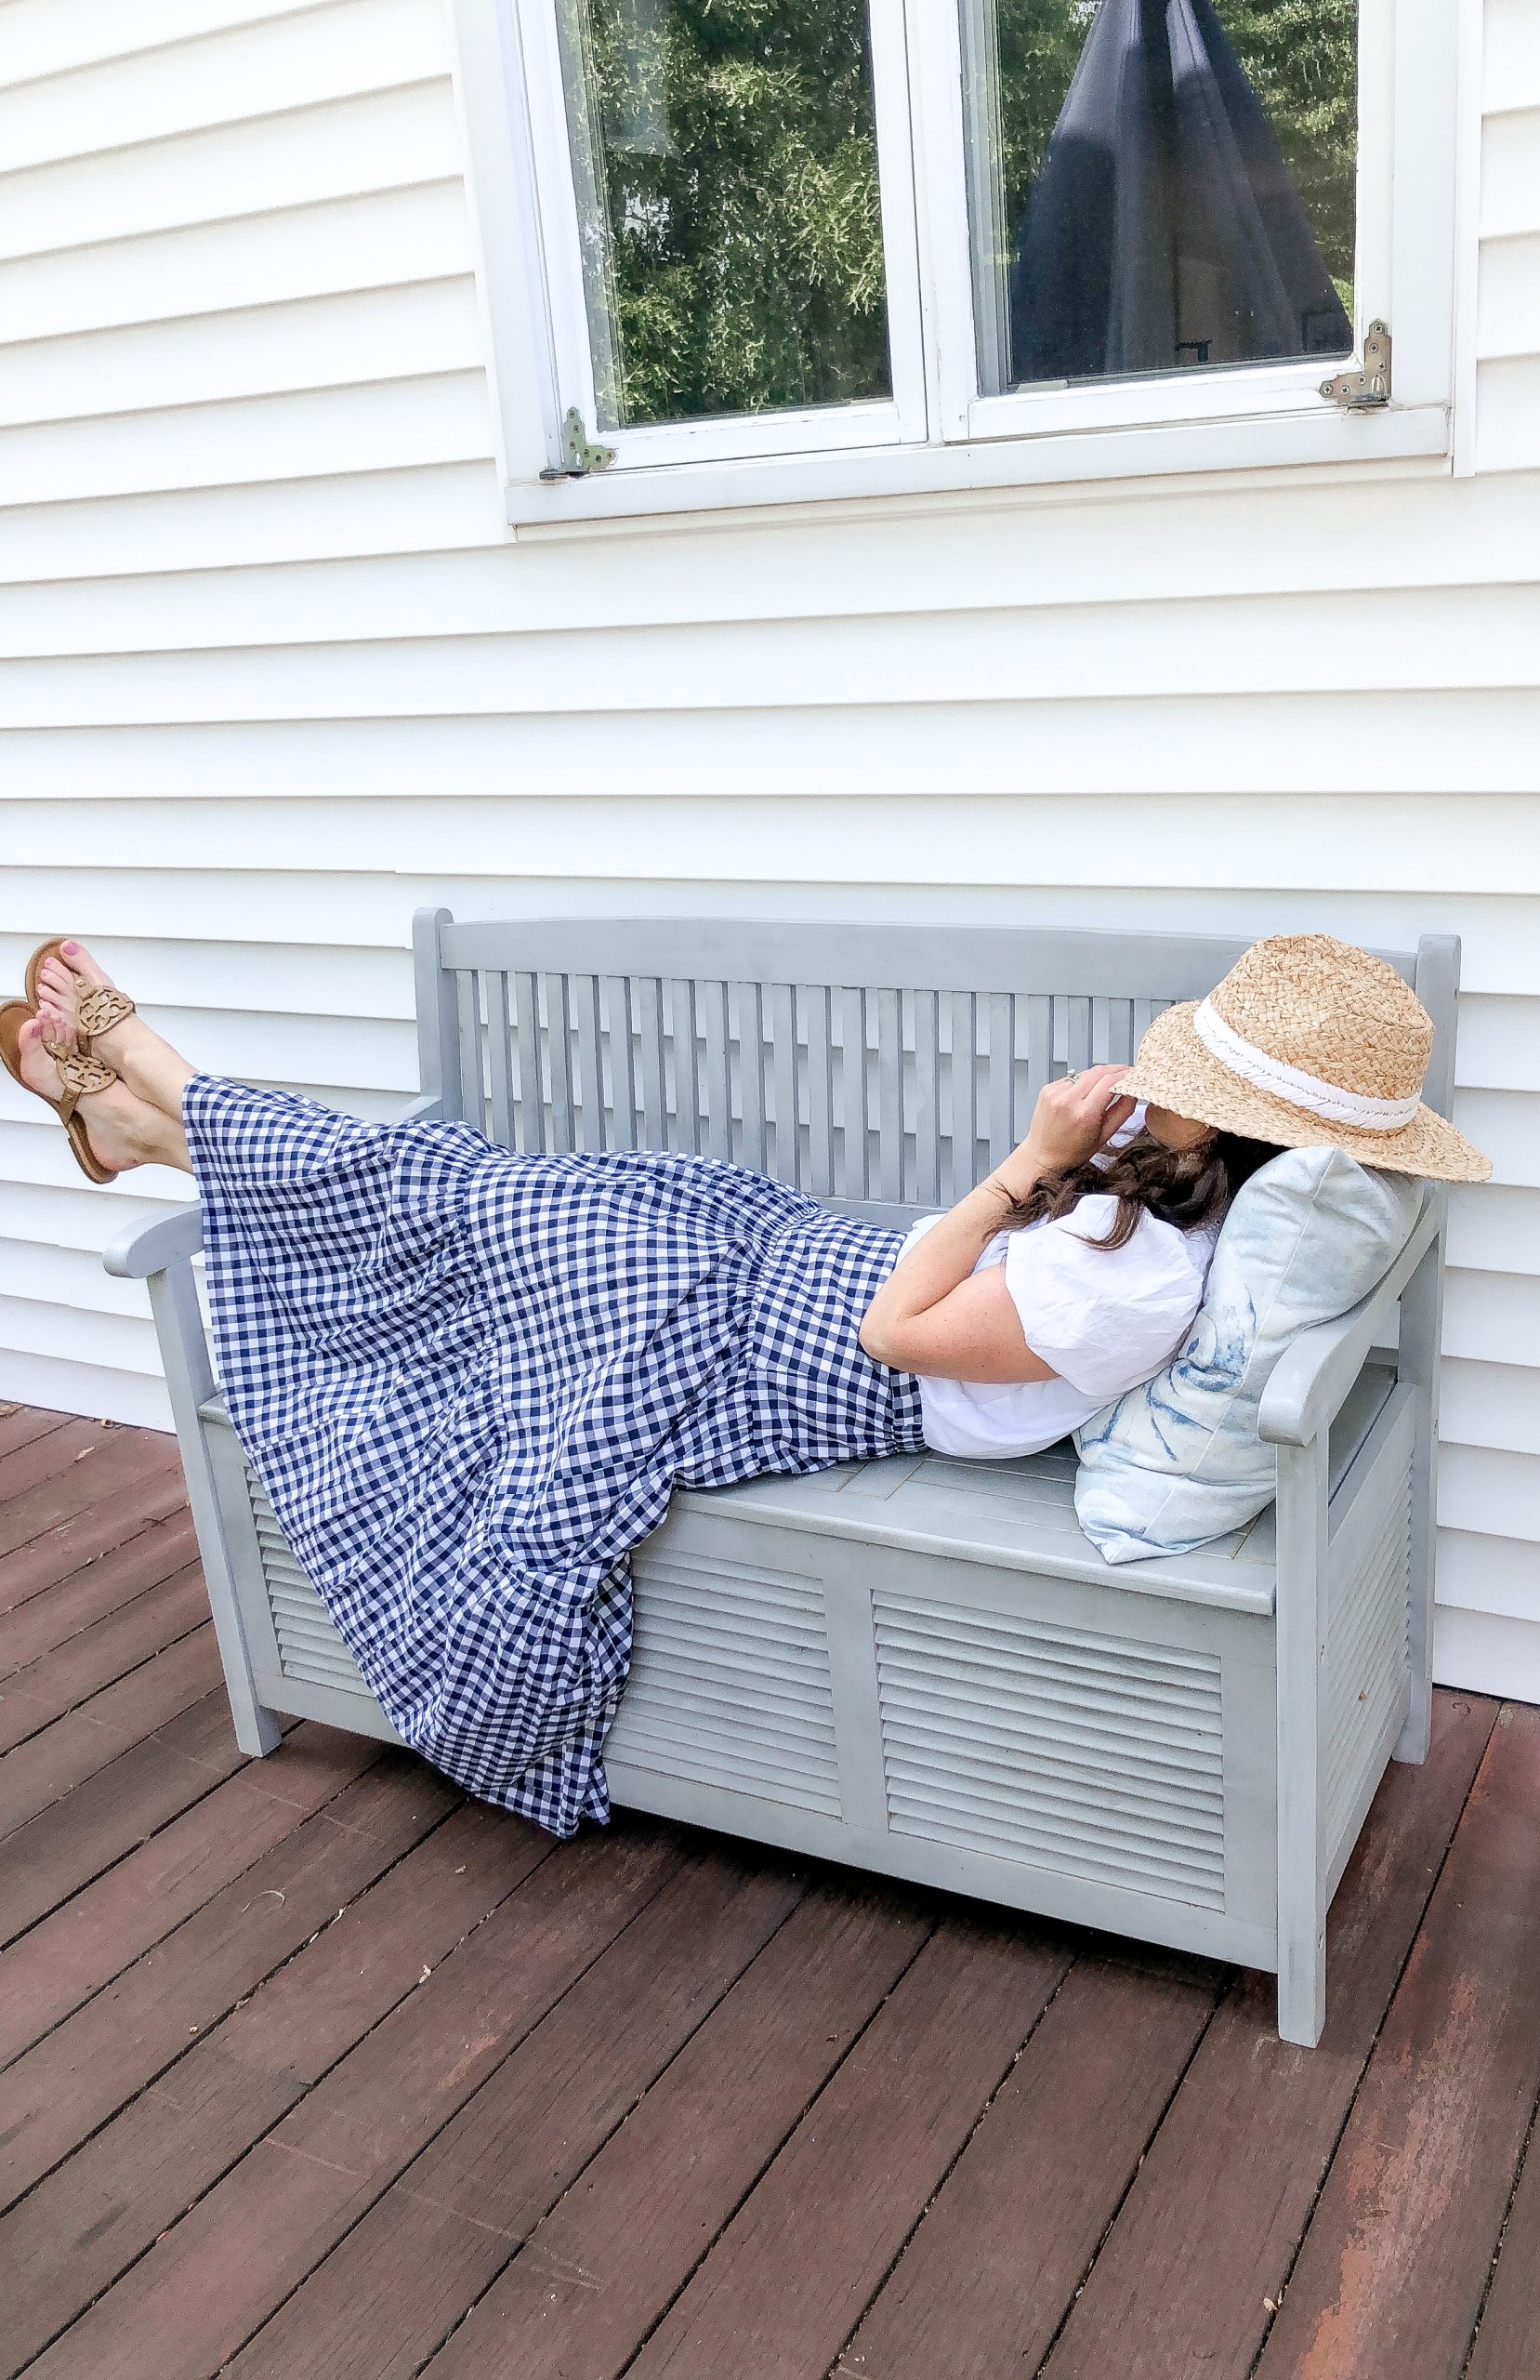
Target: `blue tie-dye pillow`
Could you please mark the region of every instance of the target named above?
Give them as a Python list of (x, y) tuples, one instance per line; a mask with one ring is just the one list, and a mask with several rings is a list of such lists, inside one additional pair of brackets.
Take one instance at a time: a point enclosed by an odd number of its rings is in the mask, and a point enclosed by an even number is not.
[(1276, 1452), (1257, 1433), (1259, 1403), (1278, 1358), (1297, 1331), (1342, 1315), (1373, 1289), (1410, 1236), (1426, 1188), (1418, 1179), (1363, 1168), (1336, 1148), (1288, 1149), (1257, 1171), (1237, 1195), (1219, 1236), (1202, 1305), (1184, 1344), (1165, 1370), (1097, 1415), (1075, 1435), (1081, 1460), (1074, 1498), (1081, 1527), (1111, 1564), (1188, 1551), (1250, 1521), (1272, 1500), (1276, 1486)]

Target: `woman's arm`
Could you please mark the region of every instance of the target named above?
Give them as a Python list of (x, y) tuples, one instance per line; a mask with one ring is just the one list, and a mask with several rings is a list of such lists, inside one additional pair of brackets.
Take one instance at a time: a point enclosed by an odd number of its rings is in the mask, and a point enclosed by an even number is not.
[(1053, 1379), (1056, 1373), (1031, 1350), (998, 1265), (975, 1276), (973, 1266), (1007, 1211), (1046, 1174), (1083, 1163), (1124, 1124), (1136, 1103), (1112, 1095), (1112, 1085), (1127, 1068), (1109, 1064), (1046, 1086), (1039, 1094), (1029, 1132), (1017, 1150), (906, 1251), (873, 1300), (860, 1329), (861, 1344), (872, 1359), (896, 1369), (989, 1383)]

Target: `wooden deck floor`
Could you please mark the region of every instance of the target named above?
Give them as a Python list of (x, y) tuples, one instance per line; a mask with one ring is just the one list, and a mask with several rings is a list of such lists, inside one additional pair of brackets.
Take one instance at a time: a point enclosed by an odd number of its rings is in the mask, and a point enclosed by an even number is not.
[(633, 1819), (565, 1846), (460, 1795), (413, 1758), (299, 1725), (267, 1762), (244, 1763), (233, 1745), (173, 1447), (156, 1435), (9, 1408), (0, 1412), (0, 2364), (59, 2380), (327, 2379), (566, 2380), (1535, 2380), (1540, 2365), (1540, 2144), (1529, 2153), (1540, 2081), (1540, 1711), (1442, 1694), (1428, 1765), (1390, 1771), (1332, 1916), (1328, 2035), (1313, 2056), (1277, 2043), (1267, 1980), (976, 1910)]

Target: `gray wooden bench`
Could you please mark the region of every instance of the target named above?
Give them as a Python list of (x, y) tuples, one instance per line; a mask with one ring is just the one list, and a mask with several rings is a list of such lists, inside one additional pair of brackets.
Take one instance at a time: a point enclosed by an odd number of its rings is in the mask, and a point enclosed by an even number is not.
[[(1261, 1435), (1278, 1448), (1278, 1502), (1258, 1523), (1191, 1556), (1107, 1568), (1075, 1525), (1071, 1448), (995, 1465), (915, 1455), (676, 1498), (667, 1522), (635, 1557), (635, 1665), (606, 1753), (616, 1803), (958, 1892), (1277, 1972), (1280, 2032), (1314, 2044), (1324, 2022), (1324, 1916), (1388, 1759), (1421, 1760), (1428, 1744), (1433, 1489), (1445, 1194), (1430, 1188), (1411, 1241), (1377, 1291), (1341, 1321), (1303, 1334), (1278, 1367), (1261, 1408)], [(1244, 945), (1188, 937), (687, 919), (465, 922), (428, 909), (415, 926), (422, 1094), (409, 1115), (469, 1119), (520, 1151), (670, 1146), (738, 1160), (845, 1210), (902, 1223), (957, 1197), (1023, 1134), (1039, 1084), (1068, 1066), (1128, 1056), (1153, 1012), (1210, 989)], [(239, 1741), (251, 1753), (273, 1748), (280, 1712), (384, 1737), (391, 1732), (250, 1476), (216, 1391), (191, 1266), (202, 1236), (197, 1209), (124, 1235), (106, 1257), (112, 1273), (149, 1279)], [(1428, 1098), (1449, 1111), (1458, 945), (1432, 938), (1391, 959), (1439, 1025)]]

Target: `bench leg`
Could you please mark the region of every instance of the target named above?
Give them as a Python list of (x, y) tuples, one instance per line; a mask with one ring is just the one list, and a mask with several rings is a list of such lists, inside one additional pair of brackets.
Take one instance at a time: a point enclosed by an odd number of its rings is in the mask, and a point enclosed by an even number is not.
[(1400, 1761), (1418, 1764), (1426, 1758), (1431, 1735), (1432, 1662), (1439, 1393), (1439, 1351), (1441, 1330), (1444, 1238), (1441, 1232), (1404, 1290), (1401, 1303), (1399, 1376), (1417, 1392), (1417, 1425), (1411, 1469), (1408, 1635), (1409, 1650), (1409, 1712), (1391, 1756)]
[(1320, 2040), (1325, 2015), (1325, 1915), (1322, 1880), (1321, 1758), (1322, 1686), (1326, 1641), (1328, 1450), (1324, 1432), (1305, 1447), (1280, 1446), (1278, 1456), (1276, 1630), (1277, 1680), (1277, 1871), (1278, 2028), (1281, 2038), (1312, 2048)]
[(183, 1260), (148, 1279), (206, 1589), (225, 1676), (237, 1746), (249, 1756), (263, 1756), (276, 1748), (283, 1733), (277, 1715), (258, 1700), (220, 1512), (218, 1486), (210, 1459), (206, 1431), (199, 1408), (212, 1392), (214, 1381), (191, 1265)]

